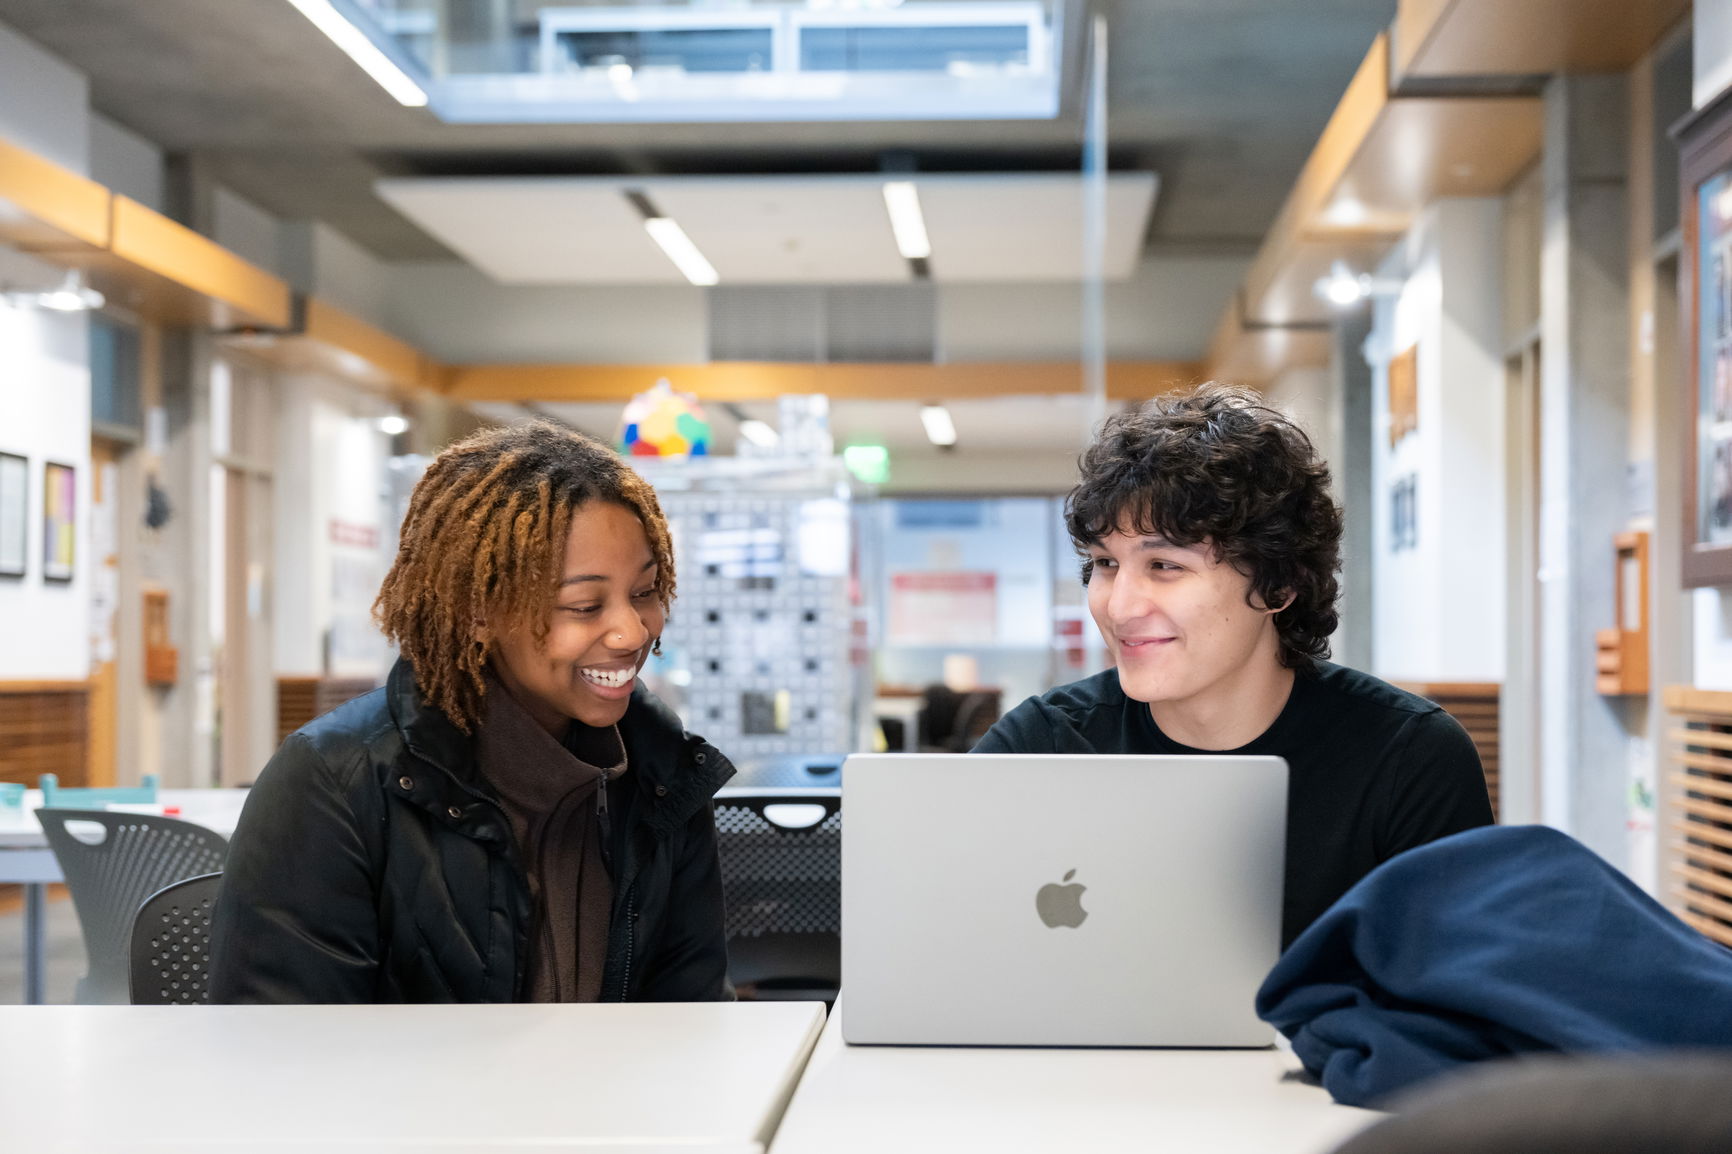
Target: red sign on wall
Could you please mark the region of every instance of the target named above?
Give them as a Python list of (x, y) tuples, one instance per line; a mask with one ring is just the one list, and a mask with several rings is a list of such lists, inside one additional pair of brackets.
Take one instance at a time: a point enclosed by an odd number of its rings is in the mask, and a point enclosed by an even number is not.
[(993, 645), (997, 638), (996, 574), (988, 572), (951, 571), (943, 572), (915, 572), (892, 574), (890, 584), (889, 643), (893, 645)]

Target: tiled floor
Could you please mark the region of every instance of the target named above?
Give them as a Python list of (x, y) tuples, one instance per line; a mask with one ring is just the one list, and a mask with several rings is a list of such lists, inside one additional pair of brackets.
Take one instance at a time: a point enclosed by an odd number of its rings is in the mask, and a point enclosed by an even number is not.
[[(72, 1003), (78, 978), (85, 972), (85, 958), (82, 940), (75, 912), (70, 899), (61, 897), (47, 902), (48, 922), (46, 1000), (52, 1003)], [(17, 1004), (23, 1002), (23, 912), (19, 910), (0, 915), (0, 1004)]]

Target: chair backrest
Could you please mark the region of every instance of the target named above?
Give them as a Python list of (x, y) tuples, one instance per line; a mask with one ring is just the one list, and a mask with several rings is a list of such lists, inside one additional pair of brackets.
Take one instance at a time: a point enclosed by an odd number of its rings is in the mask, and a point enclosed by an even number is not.
[(839, 788), (812, 788), (745, 794), (724, 793), (717, 798), (715, 811), (725, 902), (730, 977), (742, 999), (798, 998), (833, 1000), (840, 982), (840, 865), (841, 801)]
[(971, 691), (963, 696), (958, 706), (952, 732), (946, 747), (953, 752), (969, 752), (1000, 717), (1001, 690), (996, 689)]
[(225, 837), (196, 823), (160, 816), (45, 807), (36, 812), (72, 896), (87, 952), (89, 970), (78, 986), (77, 1001), (122, 1004), (129, 1001), (128, 957), (134, 920), (144, 900), (172, 882), (222, 869), (229, 847)]
[(44, 807), (83, 808), (94, 808), (109, 804), (153, 805), (157, 802), (159, 780), (156, 774), (144, 774), (138, 787), (60, 787), (56, 774), (43, 774), (38, 778)]
[(130, 996), (133, 1005), (209, 1003), (208, 967), (211, 915), (223, 875), (218, 871), (172, 883), (145, 899), (132, 925), (129, 955)]

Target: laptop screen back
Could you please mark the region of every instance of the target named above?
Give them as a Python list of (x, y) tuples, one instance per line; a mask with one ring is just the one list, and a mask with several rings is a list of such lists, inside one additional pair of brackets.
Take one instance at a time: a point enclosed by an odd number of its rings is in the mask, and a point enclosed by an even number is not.
[(1252, 1011), (1255, 992), (1279, 954), (1288, 768), (1280, 758), (1216, 756), (930, 755), (851, 755), (843, 770), (842, 1030), (850, 1043), (1000, 1045), (1263, 1046), (1274, 1036)]

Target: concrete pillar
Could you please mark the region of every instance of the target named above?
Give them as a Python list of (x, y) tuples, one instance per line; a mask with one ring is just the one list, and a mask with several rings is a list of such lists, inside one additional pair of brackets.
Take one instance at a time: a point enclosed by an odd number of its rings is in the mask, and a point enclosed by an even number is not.
[(1542, 820), (1575, 835), (1619, 867), (1628, 867), (1625, 833), (1629, 746), (1620, 703), (1597, 694), (1595, 631), (1615, 624), (1613, 538), (1627, 524), (1628, 262), (1626, 221), (1627, 81), (1622, 75), (1558, 76), (1548, 84), (1542, 166), (1544, 229), (1541, 259), (1540, 743)]
[[(165, 788), (215, 786), (217, 684), (211, 622), (213, 608), (211, 467), (213, 460), (210, 426), (211, 336), (199, 327), (164, 328), (160, 343), (161, 395), (167, 434), (160, 479), (175, 514), (160, 534), (147, 566), (170, 593), (170, 628), (179, 653), (178, 682), (161, 700), (158, 759)], [(185, 153), (168, 157), (165, 176), (165, 201), (170, 217), (204, 235), (212, 235), (216, 187), (203, 160)]]
[(1362, 308), (1343, 315), (1336, 325), (1330, 371), (1336, 379), (1332, 392), (1339, 400), (1342, 421), (1336, 461), (1332, 462), (1336, 495), (1344, 511), (1340, 608), (1341, 622), (1332, 646), (1334, 661), (1357, 669), (1370, 670), (1373, 659), (1372, 571), (1373, 567), (1372, 519), (1375, 515), (1372, 484), (1372, 369), (1363, 352), (1372, 327), (1371, 309)]

